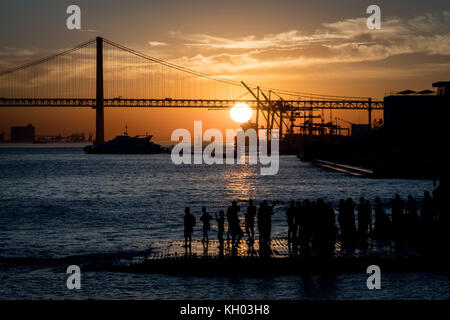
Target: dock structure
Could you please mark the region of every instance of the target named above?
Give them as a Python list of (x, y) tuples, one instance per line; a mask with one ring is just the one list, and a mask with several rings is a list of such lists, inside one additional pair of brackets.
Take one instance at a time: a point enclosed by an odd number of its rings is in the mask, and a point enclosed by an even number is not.
[(222, 251), (217, 240), (210, 240), (207, 244), (200, 241), (193, 241), (190, 250), (184, 246), (184, 240), (164, 241), (153, 243), (150, 254), (146, 257), (134, 260), (126, 265), (114, 265), (114, 271), (120, 271), (146, 273), (190, 274), (205, 275), (237, 274), (250, 275), (270, 275), (293, 274), (310, 271), (353, 272), (366, 272), (367, 267), (374, 264), (379, 266), (382, 270), (401, 271), (416, 270), (424, 266), (421, 254), (405, 246), (398, 245), (390, 241), (384, 242), (369, 239), (350, 245), (337, 240), (335, 243), (332, 255), (326, 256), (320, 256), (316, 250), (310, 249), (307, 255), (302, 254), (302, 250), (294, 251), (288, 244), (287, 238), (272, 238), (270, 250), (264, 254), (260, 253), (258, 240), (254, 241), (253, 245), (249, 245), (246, 240), (241, 241), (239, 249), (233, 250), (230, 243), (225, 241)]
[(328, 169), (333, 171), (345, 173), (356, 177), (360, 177), (367, 178), (374, 177), (374, 173), (373, 170), (368, 169), (364, 168), (347, 165), (324, 160), (314, 159), (313, 164), (319, 167)]

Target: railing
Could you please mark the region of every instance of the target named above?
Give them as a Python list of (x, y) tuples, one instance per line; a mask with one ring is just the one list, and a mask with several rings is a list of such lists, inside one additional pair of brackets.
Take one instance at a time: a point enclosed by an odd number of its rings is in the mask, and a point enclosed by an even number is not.
[[(227, 109), (239, 102), (247, 103), (251, 108), (256, 109), (257, 105), (257, 100), (229, 100), (207, 99), (172, 99), (168, 98), (162, 99), (141, 99), (120, 98), (104, 99), (104, 107), (133, 107), (156, 108), (194, 108), (217, 109)], [(384, 105), (383, 101), (353, 100), (337, 100), (333, 101), (325, 100), (284, 100), (283, 103), (276, 101), (271, 101), (285, 112), (299, 110), (324, 109), (361, 110), (379, 110), (383, 109)], [(0, 107), (88, 107), (95, 108), (96, 104), (96, 99), (92, 98), (0, 98)], [(265, 109), (265, 107), (260, 107), (260, 109)]]

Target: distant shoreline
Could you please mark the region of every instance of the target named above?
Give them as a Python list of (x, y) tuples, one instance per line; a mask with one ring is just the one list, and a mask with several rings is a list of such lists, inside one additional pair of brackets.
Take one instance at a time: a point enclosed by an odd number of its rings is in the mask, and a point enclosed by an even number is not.
[[(4, 143), (0, 143), (0, 148), (47, 148), (51, 147), (60, 148), (76, 148), (80, 147), (80, 148), (93, 144), (90, 142), (80, 142), (48, 143), (40, 143), (36, 144), (30, 143), (22, 143), (2, 142)], [(161, 146), (166, 147), (170, 147), (173, 145), (171, 144), (161, 144)]]

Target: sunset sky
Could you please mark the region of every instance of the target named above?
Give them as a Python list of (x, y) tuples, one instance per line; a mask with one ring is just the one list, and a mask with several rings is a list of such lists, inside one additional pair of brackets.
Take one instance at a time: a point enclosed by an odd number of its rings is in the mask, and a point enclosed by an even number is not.
[[(429, 1), (284, 1), (172, 1), (16, 1), (1, 1), (0, 8), (0, 70), (7, 69), (73, 46), (97, 36), (101, 36), (154, 57), (209, 74), (276, 88), (320, 94), (382, 98), (389, 93), (407, 89), (417, 90), (430, 89), (433, 81), (448, 80), (450, 72), (450, 4), (449, 0)], [(175, 128), (192, 128), (193, 120), (204, 120), (204, 127), (233, 128), (238, 126), (224, 111), (107, 109), (105, 115), (105, 134), (107, 139), (121, 133), (126, 123), (130, 134), (152, 133), (157, 141), (166, 142)], [(95, 112), (91, 109), (80, 110), (18, 109), (0, 109), (0, 131), (9, 135), (9, 126), (34, 124), (38, 135), (59, 134), (67, 135), (74, 132), (95, 132)], [(71, 31), (66, 28), (66, 7), (75, 3), (81, 7), (81, 30)], [(376, 3), (381, 9), (381, 30), (369, 30), (366, 26), (366, 7)], [(362, 112), (351, 114), (341, 114), (351, 122), (364, 122), (368, 116)]]

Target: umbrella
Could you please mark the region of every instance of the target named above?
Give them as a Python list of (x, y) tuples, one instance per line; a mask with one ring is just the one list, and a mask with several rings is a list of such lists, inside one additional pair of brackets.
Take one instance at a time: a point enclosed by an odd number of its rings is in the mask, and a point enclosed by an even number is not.
[(416, 93), (421, 94), (430, 94), (434, 93), (434, 91), (426, 89), (427, 90), (424, 90)]
[(405, 90), (400, 92), (396, 93), (398, 94), (401, 94), (406, 95), (410, 94), (415, 93), (415, 91), (409, 90)]

